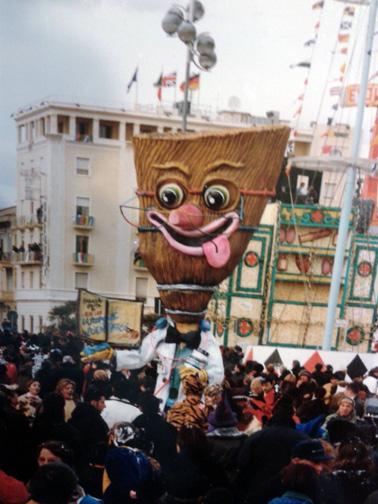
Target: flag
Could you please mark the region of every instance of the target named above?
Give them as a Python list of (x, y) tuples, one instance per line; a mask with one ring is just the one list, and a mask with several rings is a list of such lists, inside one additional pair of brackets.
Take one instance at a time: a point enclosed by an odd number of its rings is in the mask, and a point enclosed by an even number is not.
[(352, 22), (348, 21), (342, 21), (340, 25), (340, 30), (349, 30), (352, 26)]
[(320, 21), (319, 21), (315, 24), (314, 29), (317, 30), (320, 28)]
[(342, 91), (342, 87), (340, 86), (335, 86), (330, 88), (330, 95), (333, 96), (337, 96), (341, 95)]
[[(200, 83), (200, 74), (195, 74), (190, 77), (188, 83), (188, 89), (192, 91), (197, 90), (199, 89)], [(182, 82), (180, 85), (180, 89), (183, 93), (185, 90), (185, 82)]]
[(298, 96), (297, 99), (298, 101), (302, 101), (304, 98), (304, 94), (302, 94)]
[(307, 77), (304, 81), (304, 85), (307, 86), (308, 85), (308, 81)]
[(340, 53), (343, 54), (347, 54), (348, 52), (348, 47), (344, 47), (340, 49)]
[(305, 68), (309, 68), (311, 67), (311, 63), (308, 61), (301, 61), (303, 62), (298, 62), (300, 63), (290, 65), (290, 68), (301, 67)]
[(137, 82), (138, 74), (138, 67), (136, 67), (135, 71), (132, 77), (127, 86), (127, 92), (128, 94), (134, 82)]
[(346, 69), (346, 65), (345, 63), (341, 65), (340, 68), (340, 73), (344, 74)]
[(301, 106), (294, 112), (293, 117), (294, 118), (299, 115), (301, 114), (302, 110), (302, 106)]
[(162, 75), (162, 79), (161, 86), (164, 87), (171, 87), (176, 86), (177, 73), (176, 72), (172, 72), (172, 73), (164, 75)]
[(313, 11), (314, 10), (318, 9), (322, 9), (324, 6), (324, 1), (319, 1), (315, 2), (312, 6)]
[(339, 33), (338, 38), (339, 43), (345, 43), (349, 42), (349, 34), (340, 34)]
[(331, 152), (332, 146), (324, 145), (321, 150), (322, 154), (329, 155)]
[(339, 107), (339, 105), (340, 104), (337, 103), (333, 104), (331, 108), (335, 111), (337, 111)]
[(354, 7), (350, 6), (348, 6), (344, 8), (343, 14), (347, 16), (353, 17), (355, 13), (355, 11)]
[(369, 81), (372, 80), (378, 76), (378, 71), (375, 72), (375, 73), (370, 76)]
[(311, 39), (307, 40), (304, 44), (305, 47), (310, 47), (310, 46), (315, 44), (316, 42), (316, 38)]
[(158, 88), (157, 93), (157, 97), (160, 102), (162, 98), (162, 87), (163, 73), (161, 73), (158, 79), (153, 85)]

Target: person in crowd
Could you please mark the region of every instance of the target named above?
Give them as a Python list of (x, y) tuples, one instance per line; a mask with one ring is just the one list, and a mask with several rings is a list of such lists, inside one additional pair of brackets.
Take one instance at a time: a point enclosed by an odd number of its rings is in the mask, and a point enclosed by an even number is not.
[(64, 399), (65, 403), (64, 407), (65, 421), (67, 422), (71, 417), (73, 412), (76, 407), (76, 402), (74, 398), (75, 390), (76, 386), (75, 382), (67, 378), (63, 378), (58, 381), (56, 388), (56, 392), (61, 395)]
[(46, 464), (53, 462), (61, 462), (66, 464), (72, 467), (74, 463), (74, 459), (72, 450), (61, 441), (47, 441), (41, 444), (38, 448), (37, 457), (37, 463), (39, 467)]
[(236, 414), (232, 411), (225, 393), (214, 411), (209, 414), (208, 419), (208, 428), (207, 437), (213, 458), (221, 465), (230, 482), (235, 481), (238, 455), (243, 444), (247, 436), (244, 432), (240, 431), (237, 427), (238, 422)]
[(37, 416), (33, 428), (32, 434), (36, 446), (46, 441), (51, 440), (61, 441), (74, 450), (75, 458), (80, 460), (82, 452), (79, 432), (71, 425), (65, 421), (65, 401), (62, 395), (53, 392), (47, 395), (43, 400), (41, 411)]
[(363, 380), (363, 384), (368, 388), (370, 396), (377, 396), (378, 394), (378, 366), (370, 370), (369, 375)]
[(249, 501), (255, 504), (265, 504), (270, 499), (278, 495), (277, 490), (281, 490), (279, 472), (290, 462), (292, 449), (301, 440), (308, 439), (308, 435), (296, 431), (293, 419), (294, 411), (292, 398), (285, 396), (277, 401), (273, 410), (273, 416), (264, 428), (248, 437), (241, 448), (238, 458), (239, 474), (237, 480), (237, 487), (240, 499), (247, 497)]
[(352, 423), (356, 423), (356, 417), (354, 400), (349, 397), (345, 396), (341, 398), (338, 407), (337, 412), (333, 414), (327, 416), (325, 422), (324, 427), (327, 429), (328, 422), (335, 420), (341, 420), (346, 421)]
[(291, 463), (282, 470), (282, 485), (285, 491), (281, 497), (277, 497), (269, 501), (269, 504), (314, 504), (318, 481), (318, 474), (314, 468), (307, 464), (303, 464)]
[(20, 407), (23, 412), (25, 416), (29, 418), (31, 425), (34, 420), (38, 411), (42, 404), (42, 400), (39, 395), (41, 388), (39, 381), (34, 379), (30, 379), (27, 384), (27, 392), (24, 394), (19, 396), (18, 400), (19, 400)]
[(185, 397), (184, 401), (176, 402), (167, 414), (167, 421), (171, 424), (178, 430), (183, 426), (192, 426), (207, 431), (207, 419), (206, 410), (201, 400), (202, 395), (205, 385), (198, 373), (192, 369), (186, 368), (188, 371), (185, 376), (182, 376), (181, 381)]
[(108, 442), (108, 437), (109, 429), (107, 424), (100, 414), (105, 409), (105, 398), (100, 390), (92, 386), (88, 388), (84, 397), (84, 401), (79, 403), (73, 412), (69, 424), (75, 428), (79, 433), (82, 447), (82, 469), (80, 475), (80, 479), (86, 491), (95, 496), (101, 496), (102, 480), (102, 475), (104, 463)]
[(204, 389), (203, 397), (204, 395), (204, 402), (206, 410), (207, 416), (216, 409), (217, 406), (222, 399), (222, 386), (215, 384), (209, 385)]
[(28, 486), (31, 498), (27, 504), (69, 504), (72, 500), (78, 482), (74, 471), (68, 466), (59, 462), (50, 462), (52, 463), (42, 465), (33, 476)]
[(364, 403), (360, 397), (360, 391), (364, 388), (363, 384), (356, 382), (351, 382), (346, 384), (344, 393), (346, 397), (351, 398), (354, 402), (355, 410), (357, 418), (363, 418), (364, 414)]
[(293, 360), (292, 363), (292, 368), (291, 370), (295, 377), (298, 378), (300, 371), (304, 369), (303, 368), (298, 360)]
[(109, 429), (112, 429), (115, 424), (124, 421), (132, 423), (138, 415), (142, 414), (140, 410), (133, 402), (136, 396), (135, 384), (129, 380), (125, 379), (121, 374), (117, 374), (116, 378), (113, 384), (113, 395), (105, 401), (105, 407), (102, 413), (102, 417), (107, 424)]
[(29, 497), (29, 493), (24, 483), (11, 476), (10, 476), (0, 469), (0, 502), (3, 504), (25, 504)]
[(177, 432), (176, 428), (165, 420), (160, 411), (160, 400), (150, 393), (146, 392), (140, 398), (139, 403), (142, 413), (132, 422), (138, 429), (143, 429), (147, 440), (151, 443), (153, 447), (152, 456), (162, 465), (163, 472), (176, 455), (176, 444)]
[(338, 449), (337, 455), (331, 475), (335, 490), (332, 500), (333, 504), (359, 504), (364, 502), (365, 500), (373, 491), (378, 489), (378, 483), (374, 472), (375, 468), (374, 463), (365, 444), (359, 438), (355, 438), (341, 443)]
[(177, 443), (177, 454), (171, 462), (171, 467), (165, 472), (166, 484), (166, 492), (164, 504), (178, 504), (182, 502), (189, 504), (195, 504), (213, 487), (217, 487), (227, 485), (227, 478), (222, 469), (214, 459), (212, 459), (208, 440), (203, 430), (191, 425), (187, 426), (183, 425), (178, 432)]

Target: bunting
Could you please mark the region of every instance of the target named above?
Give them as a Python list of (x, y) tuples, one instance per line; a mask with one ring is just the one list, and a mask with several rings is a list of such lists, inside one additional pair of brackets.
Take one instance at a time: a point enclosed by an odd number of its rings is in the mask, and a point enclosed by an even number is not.
[(355, 8), (352, 6), (348, 6), (344, 8), (344, 15), (347, 16), (353, 17), (355, 13)]
[(305, 68), (309, 68), (311, 67), (311, 63), (308, 61), (302, 61), (298, 63), (290, 65), (290, 68), (301, 67)]
[(340, 34), (339, 33), (338, 38), (339, 43), (347, 43), (349, 42), (349, 38), (350, 38), (349, 34)]

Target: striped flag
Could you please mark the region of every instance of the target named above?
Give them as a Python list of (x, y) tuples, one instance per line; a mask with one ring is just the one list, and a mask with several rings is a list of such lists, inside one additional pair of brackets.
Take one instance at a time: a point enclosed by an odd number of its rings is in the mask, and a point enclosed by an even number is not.
[(173, 73), (167, 74), (162, 76), (162, 87), (172, 87), (176, 86), (177, 76), (177, 72), (171, 72)]
[[(192, 91), (197, 90), (199, 89), (200, 85), (200, 74), (195, 74), (190, 77), (188, 83), (188, 89)], [(182, 82), (180, 85), (180, 89), (183, 93), (185, 90), (185, 82)]]

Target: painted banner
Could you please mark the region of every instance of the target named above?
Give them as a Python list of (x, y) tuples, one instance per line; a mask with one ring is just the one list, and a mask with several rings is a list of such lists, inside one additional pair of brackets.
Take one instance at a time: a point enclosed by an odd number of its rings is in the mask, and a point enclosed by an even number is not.
[(95, 341), (106, 341), (106, 299), (103, 297), (87, 291), (81, 288), (79, 291), (78, 314), (79, 312), (78, 320), (79, 334)]
[[(359, 84), (352, 85), (346, 86), (344, 92), (343, 107), (356, 107), (358, 103)], [(366, 106), (374, 107), (378, 107), (378, 84), (372, 84), (372, 83), (368, 85), (366, 100)]]
[(79, 332), (81, 336), (96, 342), (107, 342), (115, 346), (120, 346), (128, 348), (135, 348), (140, 346), (141, 340), (141, 324), (143, 312), (143, 303), (135, 301), (120, 299), (111, 299), (88, 291), (84, 289), (79, 289), (78, 298), (78, 311), (77, 315)]

